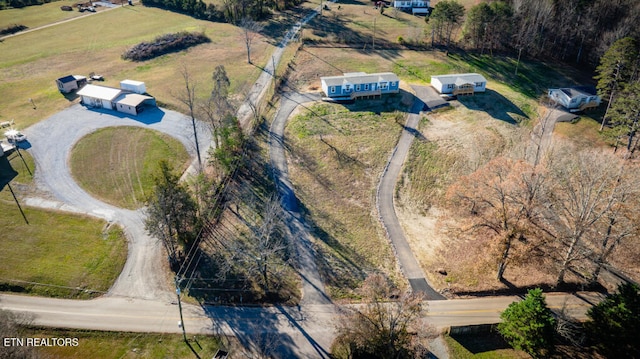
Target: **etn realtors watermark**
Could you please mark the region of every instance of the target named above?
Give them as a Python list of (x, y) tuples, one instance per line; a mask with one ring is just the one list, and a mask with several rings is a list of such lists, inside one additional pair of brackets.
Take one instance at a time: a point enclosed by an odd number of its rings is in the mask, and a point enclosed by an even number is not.
[(25, 346), (30, 347), (75, 347), (79, 345), (79, 341), (78, 338), (59, 338), (53, 337), (49, 338), (29, 337), (7, 337), (2, 339), (2, 345), (5, 347), (21, 347)]

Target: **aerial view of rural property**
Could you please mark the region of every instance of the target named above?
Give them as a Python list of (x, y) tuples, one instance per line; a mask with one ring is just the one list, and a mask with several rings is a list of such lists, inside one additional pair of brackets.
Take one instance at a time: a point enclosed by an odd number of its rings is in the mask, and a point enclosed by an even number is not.
[(370, 359), (547, 358), (640, 359), (640, 0), (0, 0), (0, 359), (115, 358), (273, 358)]

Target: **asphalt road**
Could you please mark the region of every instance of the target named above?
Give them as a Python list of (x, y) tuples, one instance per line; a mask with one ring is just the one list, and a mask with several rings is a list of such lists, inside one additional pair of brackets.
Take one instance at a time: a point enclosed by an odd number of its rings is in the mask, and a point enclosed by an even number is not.
[[(168, 134), (181, 142), (193, 158), (195, 154), (194, 138), (190, 120), (182, 114), (159, 108), (149, 109), (134, 117), (113, 111), (90, 109), (80, 105), (75, 105), (32, 126), (23, 132), (28, 136), (30, 151), (36, 163), (35, 181), (39, 189), (51, 194), (50, 198), (28, 198), (24, 201), (31, 206), (52, 207), (86, 214), (119, 224), (123, 227), (128, 240), (128, 253), (127, 260), (122, 272), (107, 294), (109, 296), (117, 296), (169, 300), (172, 296), (172, 289), (167, 287), (168, 280), (164, 276), (165, 271), (162, 267), (166, 255), (159, 241), (149, 236), (144, 228), (144, 210), (129, 210), (116, 207), (94, 198), (78, 185), (71, 176), (68, 160), (73, 145), (84, 136), (100, 128), (115, 126), (133, 126), (147, 128)], [(211, 143), (210, 134), (201, 123), (198, 138), (203, 149)]]
[[(284, 351), (291, 353), (303, 349), (308, 355), (294, 357), (322, 357), (314, 355), (321, 347), (323, 352), (328, 349), (334, 336), (335, 310), (332, 304), (308, 305), (299, 309), (295, 307), (273, 307), (269, 308), (212, 306), (202, 307), (183, 303), (185, 329), (190, 333), (235, 335), (244, 334), (253, 336), (268, 333), (276, 333), (282, 336), (283, 343), (293, 348)], [(31, 313), (33, 324), (56, 327), (65, 322), (65, 327), (74, 328), (142, 332), (181, 332), (178, 327), (179, 315), (175, 304), (151, 300), (124, 298), (101, 298), (85, 301), (0, 294), (0, 306), (4, 309), (20, 313)], [(496, 323), (500, 321), (499, 314), (511, 303), (521, 299), (516, 296), (503, 296), (441, 301), (427, 301), (427, 321), (439, 329), (456, 326)], [(602, 299), (602, 295), (588, 292), (579, 292), (575, 294), (546, 294), (547, 305), (556, 312), (563, 310), (569, 315), (577, 319), (586, 319), (586, 309)]]
[(414, 138), (419, 135), (417, 128), (420, 118), (420, 112), (428, 98), (422, 99), (415, 98), (404, 129), (383, 173), (377, 190), (376, 201), (379, 215), (403, 272), (413, 291), (425, 293), (426, 297), (431, 300), (446, 299), (428, 284), (423, 271), (415, 257), (407, 241), (396, 214), (394, 203), (395, 185)]

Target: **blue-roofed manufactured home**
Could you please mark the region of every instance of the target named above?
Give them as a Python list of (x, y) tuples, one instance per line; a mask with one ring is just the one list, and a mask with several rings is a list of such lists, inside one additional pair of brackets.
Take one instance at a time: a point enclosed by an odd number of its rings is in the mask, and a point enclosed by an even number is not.
[(346, 73), (340, 76), (321, 77), (321, 83), (322, 89), (327, 97), (334, 99), (353, 99), (365, 97), (370, 97), (381, 96), (382, 94), (399, 93), (399, 79), (395, 74), (390, 72), (369, 74), (362, 72), (356, 72), (354, 73)]

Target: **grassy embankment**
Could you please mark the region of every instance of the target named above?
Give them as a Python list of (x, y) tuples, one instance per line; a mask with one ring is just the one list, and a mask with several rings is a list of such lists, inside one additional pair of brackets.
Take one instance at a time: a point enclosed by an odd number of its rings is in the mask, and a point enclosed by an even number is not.
[(158, 171), (158, 162), (165, 159), (179, 174), (187, 168), (190, 157), (180, 142), (164, 134), (142, 128), (132, 127), (109, 127), (97, 131), (84, 137), (74, 146), (70, 160), (72, 174), (79, 184), (95, 197), (117, 206), (134, 209), (143, 206), (148, 196), (152, 193), (154, 184), (153, 175)]
[(331, 294), (334, 298), (354, 297), (353, 290), (368, 273), (382, 271), (394, 277), (398, 274), (392, 252), (384, 236), (382, 228), (375, 215), (375, 194), (378, 178), (401, 132), (404, 114), (393, 111), (406, 109), (400, 94), (377, 100), (360, 101), (353, 105), (346, 106), (325, 104), (313, 106), (290, 121), (286, 134), (290, 147), (290, 176), (296, 188), (296, 192), (305, 208), (307, 221), (311, 226), (319, 254), (317, 262)]
[[(121, 229), (114, 225), (107, 227), (105, 222), (94, 218), (29, 207), (20, 202), (29, 224), (26, 224), (8, 188), (4, 188), (0, 194), (0, 245), (3, 249), (0, 255), (0, 289), (46, 296), (87, 298), (99, 295), (108, 290), (119, 274), (126, 259), (126, 239)], [(10, 183), (15, 192), (26, 191), (33, 186), (32, 179), (20, 158), (15, 153), (10, 156), (12, 167), (20, 174)], [(22, 152), (30, 171), (34, 171), (34, 162), (28, 152)]]
[[(104, 332), (73, 330), (28, 328), (24, 330), (23, 336), (43, 338), (78, 338), (78, 346), (54, 347), (39, 347), (38, 352), (55, 358), (82, 359), (87, 358), (100, 359), (123, 358), (167, 358), (184, 359), (193, 358), (194, 354), (184, 342), (182, 335), (178, 334), (137, 333), (121, 332)], [(198, 341), (191, 340), (195, 337), (189, 337), (191, 345), (201, 358), (211, 358), (221, 346), (220, 339), (214, 337), (198, 335), (194, 338)]]

